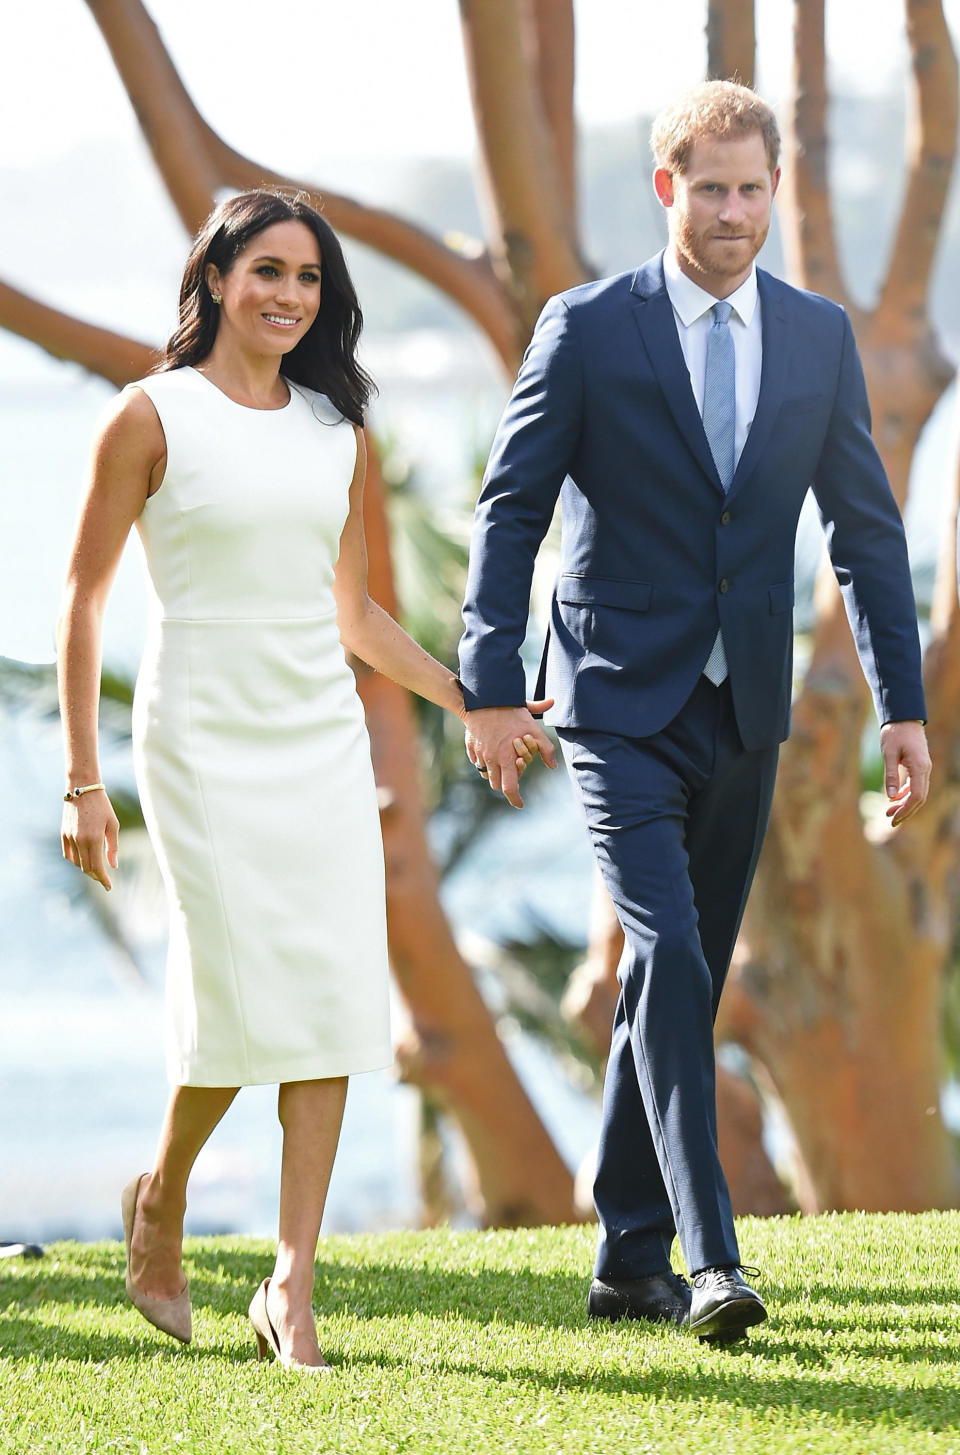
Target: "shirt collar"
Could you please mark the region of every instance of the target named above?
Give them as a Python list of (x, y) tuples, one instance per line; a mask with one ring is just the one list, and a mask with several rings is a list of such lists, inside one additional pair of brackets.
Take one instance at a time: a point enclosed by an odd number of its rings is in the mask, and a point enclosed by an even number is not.
[[(682, 272), (673, 249), (668, 247), (664, 254), (663, 261), (666, 290), (671, 302), (683, 326), (687, 328), (711, 309), (718, 300)], [(750, 325), (757, 305), (758, 295), (756, 269), (754, 265), (745, 281), (724, 300), (731, 304), (733, 312), (746, 327)]]

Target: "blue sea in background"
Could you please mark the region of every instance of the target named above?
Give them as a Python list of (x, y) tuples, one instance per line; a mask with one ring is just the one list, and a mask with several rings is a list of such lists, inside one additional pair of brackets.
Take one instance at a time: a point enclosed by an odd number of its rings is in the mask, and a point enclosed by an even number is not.
[[(155, 875), (142, 844), (121, 847), (135, 867), (116, 891), (136, 941), (135, 965), (111, 935), (93, 894), (78, 894), (75, 875), (59, 859), (58, 832), (63, 763), (56, 720), (0, 707), (0, 792), (7, 828), (0, 851), (0, 1240), (117, 1236), (119, 1187), (150, 1164), (166, 1096), (160, 1036), (163, 963), (163, 913)], [(71, 366), (55, 364), (31, 346), (0, 336), (0, 654), (29, 661), (52, 661), (53, 624), (91, 433), (112, 390)], [(574, 943), (586, 940), (591, 855), (564, 776), (540, 773), (524, 815), (506, 809), (444, 884), (444, 902), (455, 929), (475, 947), (526, 935), (536, 922)], [(505, 389), (484, 346), (469, 336), (425, 332), (369, 342), (368, 361), (383, 391), (374, 422), (418, 466), (418, 478), (441, 513), (463, 499), (471, 455), (491, 437)], [(327, 1231), (416, 1225), (420, 1212), (415, 1174), (419, 1098), (386, 1072), (353, 1078), (325, 1224)], [(245, 1089), (200, 1157), (191, 1187), (188, 1230), (274, 1233), (280, 1145), (273, 1087)], [(598, 1105), (575, 1085), (543, 1044), (506, 1026), (507, 1049), (538, 1111), (572, 1170), (589, 1151), (599, 1126)], [(943, 400), (919, 450), (907, 524), (918, 575), (930, 577), (956, 453), (953, 403)], [(139, 547), (133, 541), (121, 566), (104, 629), (107, 662), (135, 668), (146, 617)], [(806, 512), (797, 555), (800, 575), (809, 582), (821, 548), (813, 513)], [(103, 766), (110, 782), (132, 783), (128, 754), (115, 751)], [(481, 972), (481, 984), (496, 1004), (496, 979)], [(463, 1153), (452, 1137), (451, 1163), (463, 1167)]]

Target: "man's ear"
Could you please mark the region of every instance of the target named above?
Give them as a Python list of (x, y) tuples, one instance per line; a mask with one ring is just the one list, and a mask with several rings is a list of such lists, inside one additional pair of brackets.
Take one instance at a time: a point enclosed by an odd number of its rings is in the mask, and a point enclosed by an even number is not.
[(655, 171), (653, 177), (654, 190), (660, 203), (666, 208), (672, 207), (674, 200), (674, 193), (673, 174), (662, 167), (658, 167)]
[(781, 179), (781, 170), (778, 166), (772, 174), (772, 178), (771, 197), (775, 196)]

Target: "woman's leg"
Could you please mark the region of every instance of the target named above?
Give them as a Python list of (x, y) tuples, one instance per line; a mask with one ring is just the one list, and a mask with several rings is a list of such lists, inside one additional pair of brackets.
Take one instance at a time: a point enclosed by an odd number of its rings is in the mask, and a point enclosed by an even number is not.
[(289, 1082), (279, 1087), (278, 1113), (283, 1129), (283, 1142), (278, 1252), (268, 1291), (268, 1313), (284, 1354), (309, 1365), (320, 1362), (312, 1307), (317, 1241), (339, 1136), (346, 1096), (347, 1078)]
[(216, 1088), (181, 1086), (171, 1092), (158, 1147), (155, 1169), (144, 1177), (140, 1185), (131, 1244), (131, 1277), (141, 1292), (156, 1298), (174, 1298), (183, 1290), (184, 1280), (181, 1257), (187, 1181), (197, 1156), (237, 1094), (238, 1088)]

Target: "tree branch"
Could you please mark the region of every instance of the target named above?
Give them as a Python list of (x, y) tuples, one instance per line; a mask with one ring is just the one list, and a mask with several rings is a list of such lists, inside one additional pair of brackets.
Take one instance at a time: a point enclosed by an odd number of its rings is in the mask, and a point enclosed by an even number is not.
[(547, 124), (525, 49), (519, 0), (460, 0), (467, 67), (490, 200), (493, 208), (496, 240), (492, 250), (494, 269), (518, 307), (523, 331), (527, 336), (546, 298), (583, 280), (584, 275), (570, 231), (558, 165), (550, 141)]
[(573, 244), (577, 246), (578, 229), (577, 220), (576, 129), (574, 108), (575, 26), (572, 0), (528, 0), (528, 14), (534, 50), (537, 87), (544, 116), (552, 141), (560, 188), (567, 212), (567, 230)]
[(220, 183), (207, 148), (205, 126), (183, 85), (154, 22), (139, 0), (87, 0), (88, 7), (107, 45), (159, 171), (180, 218), (192, 236), (214, 206), (214, 197)]
[(322, 197), (322, 206), (331, 225), (415, 271), (458, 303), (484, 330), (509, 369), (516, 363), (517, 343), (512, 312), (486, 260), (463, 255), (423, 229), (393, 214), (291, 179), (247, 159), (226, 145), (198, 112), (176, 70), (157, 29), (140, 0), (86, 0), (108, 46), (165, 185), (187, 229), (193, 233), (211, 209), (215, 192), (226, 185), (243, 188), (264, 184), (292, 186)]
[(840, 269), (830, 207), (827, 166), (828, 146), (826, 123), (827, 105), (824, 0), (794, 0), (794, 73), (793, 100), (784, 134), (784, 245), (790, 278), (803, 287), (813, 289), (843, 304), (848, 300)]
[(881, 315), (889, 308), (899, 317), (907, 316), (924, 328), (928, 286), (941, 229), (957, 148), (958, 104), (957, 62), (940, 0), (904, 0), (911, 61), (913, 114), (907, 140), (909, 174), (892, 255), (877, 311)]
[(753, 86), (756, 48), (755, 9), (754, 0), (708, 0), (706, 30), (708, 50), (707, 78), (736, 79), (746, 86)]
[[(469, 969), (458, 950), (439, 899), (438, 882), (425, 831), (416, 724), (409, 694), (383, 675), (360, 668), (357, 686), (364, 704), (378, 786), (390, 799), (382, 815), (391, 965), (410, 1020), (397, 1043), (397, 1065), (402, 1077), (443, 1101), (459, 1123), (472, 1153), (482, 1199), (481, 1216), (490, 1224), (569, 1221), (574, 1215), (572, 1180), (517, 1078)], [(369, 561), (369, 587), (373, 598), (394, 615), (397, 605), (383, 488), (376, 443), (368, 434), (368, 470), (364, 501), (364, 521)]]
[(16, 334), (38, 345), (55, 358), (77, 363), (108, 380), (119, 387), (148, 373), (157, 361), (158, 352), (148, 345), (74, 318), (42, 303), (0, 281), (0, 327)]
[(487, 334), (508, 371), (516, 368), (518, 349), (514, 317), (486, 256), (467, 257), (420, 227), (386, 210), (366, 205), (337, 193), (320, 190), (307, 182), (297, 182), (247, 159), (211, 134), (223, 182), (240, 189), (262, 185), (295, 186), (308, 193), (332, 226), (415, 272), (461, 306)]

